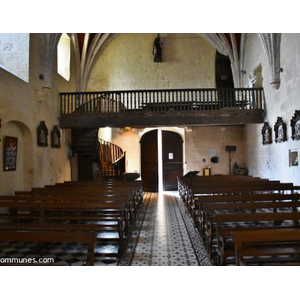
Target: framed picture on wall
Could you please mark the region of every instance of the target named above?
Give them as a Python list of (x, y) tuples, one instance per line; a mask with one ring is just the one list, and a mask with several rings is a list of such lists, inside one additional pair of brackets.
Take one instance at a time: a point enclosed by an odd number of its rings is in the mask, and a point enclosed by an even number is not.
[(289, 152), (289, 167), (295, 166), (299, 166), (298, 150), (299, 149), (290, 149)]
[(16, 170), (17, 158), (17, 154), (18, 138), (14, 137), (6, 136), (5, 139), (4, 159), (4, 171), (12, 171)]

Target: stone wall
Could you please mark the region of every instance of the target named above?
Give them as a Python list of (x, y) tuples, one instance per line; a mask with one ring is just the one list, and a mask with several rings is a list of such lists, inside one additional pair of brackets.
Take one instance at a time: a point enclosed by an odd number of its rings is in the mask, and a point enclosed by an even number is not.
[[(242, 85), (247, 86), (249, 74), (255, 70), (260, 63), (262, 67), (263, 85), (266, 101), (266, 111), (265, 122), (268, 122), (272, 129), (273, 143), (268, 145), (263, 145), (261, 131), (262, 125), (246, 125), (247, 162), (249, 169), (249, 173), (254, 176), (280, 180), (284, 182), (293, 182), (300, 185), (300, 166), (289, 167), (289, 149), (296, 149), (300, 152), (300, 141), (293, 141), (291, 138), (291, 131), (290, 122), (296, 110), (300, 109), (299, 95), (300, 89), (300, 78), (299, 73), (300, 55), (300, 34), (288, 34), (286, 33), (281, 35), (280, 68), (284, 69), (280, 76), (281, 82), (278, 90), (273, 88), (270, 84), (270, 75), (267, 57), (263, 50), (260, 39), (257, 34), (249, 34), (247, 35), (244, 59), (242, 69), (247, 71)], [(287, 126), (287, 141), (280, 143), (275, 143), (275, 134), (273, 129), (278, 117), (282, 117)]]
[[(68, 130), (60, 130), (61, 134), (61, 146), (59, 149), (50, 147), (50, 134), (54, 125), (58, 125), (59, 107), (59, 92), (76, 90), (76, 85), (75, 71), (71, 77), (71, 81), (67, 81), (57, 74), (56, 63), (56, 58), (53, 62), (53, 70), (51, 75), (51, 88), (42, 88), (41, 80), (39, 76), (41, 72), (40, 41), (38, 34), (30, 34), (30, 53), (29, 84), (3, 69), (0, 68), (0, 115), (2, 126), (0, 129), (0, 178), (0, 190), (1, 194), (10, 194), (17, 190), (22, 190), (54, 183), (59, 181), (70, 180), (70, 161), (68, 157), (70, 141)], [(5, 136), (12, 136), (18, 138), (17, 168), (16, 171), (3, 172), (3, 153)], [(49, 132), (47, 147), (37, 147), (37, 128), (41, 120), (45, 122)]]
[[(212, 176), (218, 174), (226, 175), (230, 174), (229, 161), (229, 152), (225, 151), (226, 146), (236, 146), (236, 151), (231, 153), (232, 161), (232, 167), (231, 172), (233, 172), (233, 167), (236, 162), (239, 167), (247, 168), (245, 153), (245, 126), (203, 126), (201, 127), (193, 127), (186, 130), (185, 135), (185, 158), (187, 163), (186, 168), (186, 172), (197, 170), (200, 171), (199, 175), (203, 175), (203, 168), (210, 168)], [(218, 163), (212, 163), (211, 158), (215, 156), (218, 157)]]
[(152, 51), (153, 44), (156, 34), (128, 34), (119, 35), (106, 45), (100, 53), (98, 60), (95, 64), (87, 86), (87, 90), (92, 91), (120, 90), (151, 89), (186, 88), (202, 88), (215, 86), (215, 56), (216, 50), (202, 37), (198, 34), (160, 34), (163, 39), (162, 63), (155, 63)]

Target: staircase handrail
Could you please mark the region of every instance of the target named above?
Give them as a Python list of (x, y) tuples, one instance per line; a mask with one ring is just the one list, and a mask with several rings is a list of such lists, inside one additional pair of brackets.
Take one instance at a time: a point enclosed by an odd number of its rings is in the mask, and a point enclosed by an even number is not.
[[(125, 152), (122, 148), (117, 145), (99, 138), (98, 137), (99, 145), (99, 163), (102, 175), (102, 177), (109, 177), (109, 178), (113, 177), (118, 178), (122, 177), (122, 176), (125, 171)], [(110, 161), (104, 160), (109, 163), (109, 166), (105, 168), (103, 165), (104, 158), (103, 160), (104, 151), (102, 145), (107, 145), (109, 150), (110, 150)], [(100, 151), (102, 151), (102, 155), (101, 153)]]

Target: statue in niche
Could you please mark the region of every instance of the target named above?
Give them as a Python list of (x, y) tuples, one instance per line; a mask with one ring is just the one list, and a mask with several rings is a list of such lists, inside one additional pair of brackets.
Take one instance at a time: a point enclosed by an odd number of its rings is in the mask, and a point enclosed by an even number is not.
[(51, 133), (51, 147), (56, 148), (60, 148), (60, 141), (61, 135), (59, 129), (57, 125), (55, 125), (52, 130)]
[(271, 144), (272, 142), (272, 130), (268, 123), (269, 122), (264, 122), (264, 125), (261, 132), (262, 134), (262, 141), (263, 145)]
[(162, 39), (159, 33), (158, 35), (154, 41), (153, 47), (154, 61), (155, 62), (162, 62)]
[(300, 140), (300, 110), (296, 110), (294, 115), (292, 119), (290, 124), (292, 128), (292, 139), (295, 140)]
[(300, 134), (300, 121), (297, 121), (295, 124), (295, 138), (298, 138), (299, 140)]
[(287, 141), (286, 129), (286, 125), (282, 118), (278, 116), (276, 124), (274, 125), (275, 137), (275, 141), (276, 143), (280, 143), (286, 141)]
[(283, 134), (283, 128), (281, 124), (278, 128), (278, 138), (279, 140), (283, 140), (284, 135)]
[(38, 146), (43, 147), (47, 147), (48, 145), (48, 140), (47, 142), (48, 136), (48, 131), (47, 127), (45, 123), (45, 121), (41, 121), (37, 129), (37, 142)]

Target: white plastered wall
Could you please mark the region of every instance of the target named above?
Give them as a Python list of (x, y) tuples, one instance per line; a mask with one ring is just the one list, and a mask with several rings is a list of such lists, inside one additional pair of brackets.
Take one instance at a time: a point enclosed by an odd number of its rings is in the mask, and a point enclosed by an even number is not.
[[(268, 122), (272, 129), (273, 144), (263, 146), (261, 133), (262, 125), (246, 125), (247, 162), (250, 175), (279, 180), (283, 182), (292, 182), (296, 184), (300, 184), (300, 166), (289, 167), (289, 149), (300, 149), (300, 141), (293, 141), (291, 138), (291, 131), (290, 122), (296, 110), (300, 110), (300, 102), (299, 98), (300, 88), (300, 34), (292, 34), (284, 33), (281, 37), (280, 67), (284, 70), (280, 75), (281, 79), (279, 90), (274, 89), (270, 84), (269, 69), (266, 55), (262, 48), (261, 42), (257, 34), (248, 34), (247, 37), (243, 65), (243, 69), (247, 71), (242, 85), (246, 86), (248, 82), (248, 76), (260, 63), (262, 67), (263, 85), (266, 101), (266, 112), (265, 121)], [(282, 117), (287, 126), (287, 141), (280, 143), (275, 142), (274, 126), (278, 117)]]

